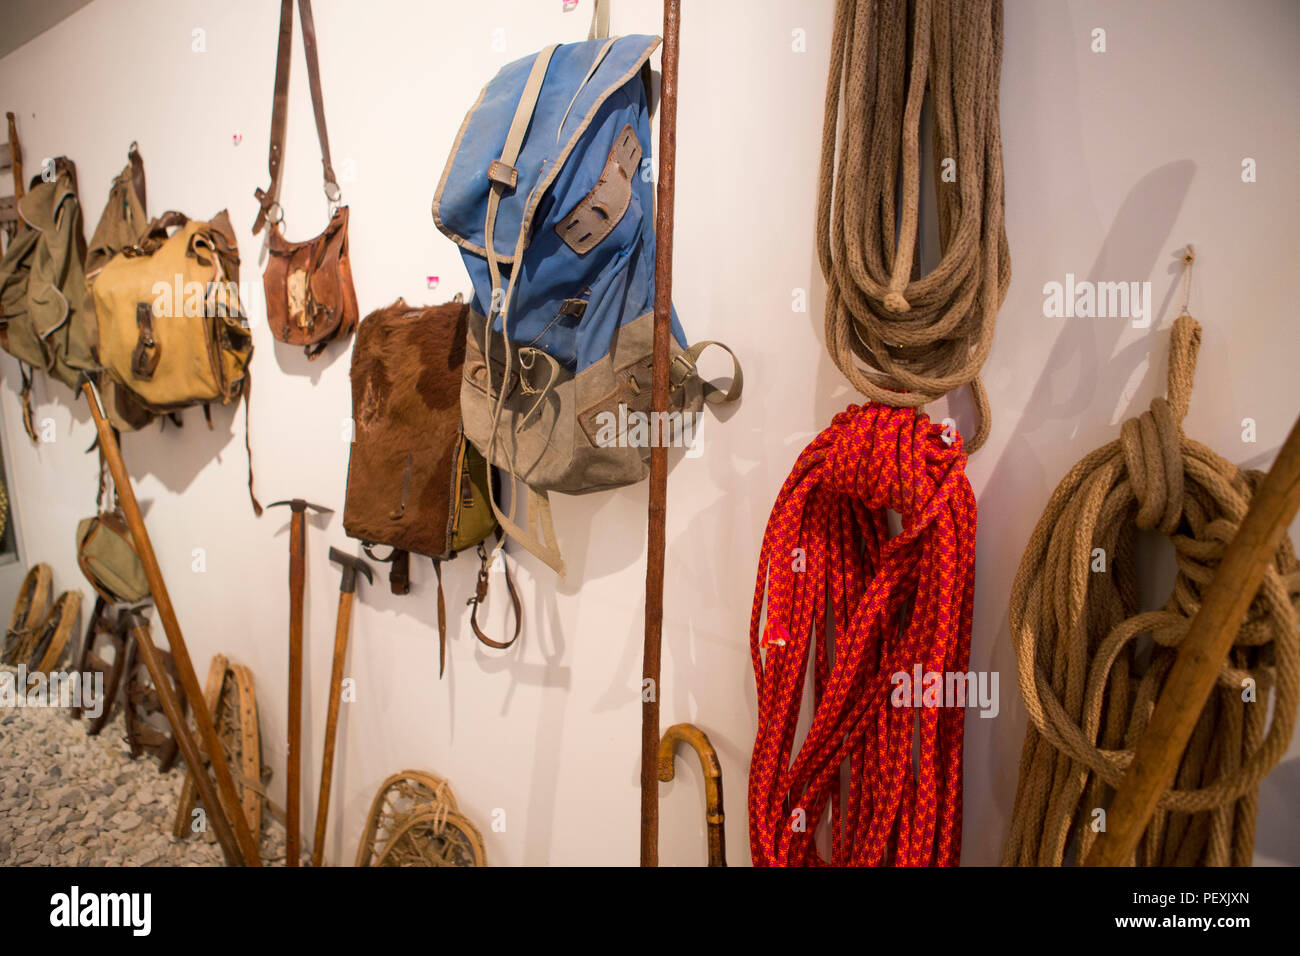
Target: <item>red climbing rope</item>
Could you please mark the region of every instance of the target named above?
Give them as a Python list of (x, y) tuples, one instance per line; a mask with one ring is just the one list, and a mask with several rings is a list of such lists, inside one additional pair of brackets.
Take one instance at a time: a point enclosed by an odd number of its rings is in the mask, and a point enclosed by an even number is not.
[[(966, 458), (959, 435), (948, 445), (940, 428), (914, 409), (851, 405), (804, 450), (778, 496), (765, 531), (749, 631), (758, 698), (758, 730), (749, 772), (750, 851), (755, 865), (824, 865), (813, 836), (829, 804), (831, 865), (956, 865), (960, 856), (963, 708), (924, 706), (915, 711), (911, 694), (897, 694), (899, 673), (912, 680), (918, 662), (924, 673), (964, 673), (968, 667), (974, 585), (976, 502), (964, 472)], [(811, 648), (814, 652), (814, 709), (805, 739), (793, 753)], [(887, 509), (902, 516), (902, 533), (889, 537)], [(761, 629), (766, 596), (766, 630)]]

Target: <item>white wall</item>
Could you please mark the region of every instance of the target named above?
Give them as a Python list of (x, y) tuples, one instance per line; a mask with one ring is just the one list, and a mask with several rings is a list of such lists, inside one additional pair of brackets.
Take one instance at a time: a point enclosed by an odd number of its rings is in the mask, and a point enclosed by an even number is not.
[[(995, 863), (1008, 822), (1024, 725), (1006, 624), (1007, 594), (1025, 541), (1055, 482), (1162, 388), (1168, 325), (1177, 311), (1176, 252), (1190, 240), (1199, 253), (1192, 307), (1206, 329), (1187, 431), (1235, 461), (1267, 466), (1297, 413), (1294, 253), (1300, 246), (1300, 192), (1297, 187), (1300, 9), (1290, 2), (1042, 3), (1008, 2), (1001, 105), (1013, 278), (986, 371), (995, 417), (991, 441), (968, 465), (981, 515), (972, 667), (1001, 671), (1001, 717), (967, 720), (965, 863)], [(802, 446), (854, 397), (822, 348), (823, 287), (813, 249), (814, 202), (832, 0), (685, 3), (680, 88), (675, 300), (690, 337), (726, 340), (743, 358), (749, 391), (727, 423), (707, 422), (703, 458), (674, 461), (670, 481), (662, 722), (695, 721), (710, 734), (724, 766), (730, 863), (748, 863), (745, 782), (756, 712), (746, 632), (758, 546), (773, 498)], [(639, 693), (646, 490), (644, 486), (556, 502), (556, 520), (571, 572), (561, 584), (527, 556), (518, 559), (528, 618), (519, 648), (503, 654), (479, 648), (463, 614), (454, 613), (447, 679), (439, 683), (432, 569), (417, 561), (411, 596), (391, 597), (384, 580), (360, 591), (348, 668), (361, 698), (343, 709), (328, 858), (351, 862), (370, 799), (385, 775), (410, 766), (447, 776), (498, 864), (631, 864), (637, 860)], [(99, 0), (0, 61), (0, 103), (17, 110), (31, 171), (43, 156), (67, 154), (76, 161), (91, 229), (132, 139), (145, 157), (150, 208), (206, 216), (229, 206), (249, 278), (257, 279), (253, 188), (264, 185), (278, 3)], [(462, 114), (499, 66), (551, 42), (585, 39), (589, 4), (563, 14), (560, 0), (475, 3), (317, 0), (316, 13), (332, 145), (352, 214), (352, 260), (363, 314), (402, 295), (414, 303), (442, 301), (468, 286), (454, 245), (435, 232), (428, 207)], [(183, 429), (130, 435), (122, 442), (189, 645), (201, 671), (218, 650), (254, 668), (275, 798), (283, 801), (287, 510), (254, 519), (245, 496), (242, 415), (219, 409), (213, 434), (192, 411)], [(341, 525), (348, 449), (340, 428), (350, 409), (346, 346), (313, 364), (271, 339), (256, 299), (252, 449), (261, 500), (303, 496), (338, 509), (328, 525), (309, 529), (306, 821), (315, 804), (338, 575), (325, 559), (329, 545), (353, 548)], [(74, 524), (93, 509), (95, 469), (88, 412), (59, 384), (39, 384), (36, 415), (55, 421), (57, 441), (34, 448), (22, 437), (15, 361), (3, 356), (0, 398), (29, 560), (50, 561), (59, 587), (83, 586), (72, 551)], [(1070, 273), (1099, 280), (1151, 280), (1161, 312), (1149, 331), (1120, 320), (1044, 319), (1041, 287)], [(284, 201), (291, 239), (312, 235), (326, 220), (300, 40), (296, 40)], [(705, 862), (699, 768), (680, 759), (678, 781), (663, 786), (661, 860), (667, 865)], [(1300, 834), (1287, 809), (1300, 793), (1297, 747), (1262, 789), (1259, 856), (1300, 864)], [(659, 32), (662, 17), (656, 0), (618, 0), (614, 32)], [(458, 613), (475, 579), (472, 557), (447, 567), (448, 604)], [(1108, 53), (1089, 52), (1091, 28), (1108, 30)], [(1242, 445), (1241, 419), (1258, 421), (1258, 444)], [(1242, 184), (1240, 161), (1255, 157), (1260, 181)], [(810, 290), (809, 312), (791, 312), (793, 289)], [(192, 549), (206, 549), (206, 573), (192, 572)], [(191, 52), (193, 29), (206, 30), (206, 53)], [(506, 832), (489, 830), (495, 808), (506, 810)], [(793, 30), (806, 30), (807, 52), (792, 51)]]

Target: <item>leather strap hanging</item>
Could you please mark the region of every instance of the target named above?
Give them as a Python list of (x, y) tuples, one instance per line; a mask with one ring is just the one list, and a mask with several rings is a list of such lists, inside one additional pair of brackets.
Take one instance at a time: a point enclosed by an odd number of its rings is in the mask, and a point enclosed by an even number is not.
[(330, 208), (330, 221), (319, 235), (306, 241), (290, 242), (282, 235), (283, 211), (279, 203), (286, 130), (293, 23), (292, 0), (282, 0), (268, 167), (271, 178), (269, 188), (254, 191), (260, 207), (252, 230), (256, 234), (269, 223), (266, 249), (269, 254), (264, 276), (268, 323), (273, 335), (282, 342), (303, 346), (309, 360), (318, 357), (332, 340), (348, 336), (358, 323), (359, 312), (351, 274), (348, 237), (349, 209), (341, 203), (341, 193), (330, 155), (317, 52), (314, 22), (309, 0), (298, 0), (315, 122), (321, 150), (325, 194)]
[[(273, 226), (283, 219), (278, 201), (282, 179), (282, 168), (288, 108), (288, 96), (293, 27), (293, 0), (282, 0), (268, 163), (270, 182), (268, 190), (256, 189), (255, 194), (261, 205), (252, 230), (256, 236), (269, 219)], [(317, 53), (315, 30), (310, 0), (298, 0), (314, 115), (322, 156), (325, 194), (331, 203), (337, 203), (341, 197), (330, 154)], [(276, 215), (270, 219), (273, 209)]]

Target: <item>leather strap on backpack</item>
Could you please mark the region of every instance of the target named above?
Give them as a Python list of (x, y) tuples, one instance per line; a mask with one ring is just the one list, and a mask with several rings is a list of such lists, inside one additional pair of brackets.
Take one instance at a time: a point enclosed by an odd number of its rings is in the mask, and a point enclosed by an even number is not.
[(145, 380), (151, 379), (160, 361), (160, 351), (153, 335), (152, 320), (152, 306), (146, 302), (138, 302), (136, 312), (136, 317), (138, 334), (137, 343), (132, 353), (131, 370), (135, 378)]
[[(252, 231), (255, 236), (269, 219), (274, 227), (284, 218), (278, 202), (280, 190), (288, 105), (288, 95), (293, 27), (293, 0), (281, 0), (281, 10), (268, 165), (271, 183), (266, 191), (260, 188), (254, 192), (260, 206)], [(322, 155), (325, 195), (332, 204), (340, 201), (341, 195), (330, 154), (317, 52), (315, 30), (310, 0), (299, 0), (302, 33), (315, 121)]]
[[(471, 609), (471, 626), (474, 633), (481, 643), (496, 649), (507, 649), (517, 641), (521, 632), (522, 618), (521, 602), (509, 571), (509, 565), (505, 561), (503, 551), (501, 557), (505, 581), (513, 609), (515, 624), (513, 636), (507, 641), (501, 642), (488, 637), (478, 626), (476, 618), (478, 606), (486, 600), (489, 584), (489, 568), (490, 556), (480, 541), (478, 548), (480, 564), (475, 596), (467, 602)], [(497, 537), (500, 542), (501, 532), (498, 528)]]

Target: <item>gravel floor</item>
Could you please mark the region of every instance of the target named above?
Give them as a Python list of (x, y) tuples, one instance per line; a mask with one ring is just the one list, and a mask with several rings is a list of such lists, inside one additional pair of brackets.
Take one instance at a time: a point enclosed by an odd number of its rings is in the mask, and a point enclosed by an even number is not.
[[(158, 774), (156, 760), (146, 755), (134, 761), (130, 758), (120, 708), (98, 736), (87, 736), (84, 724), (60, 708), (0, 708), (0, 866), (178, 866), (223, 865), (224, 859), (211, 831), (179, 840), (172, 838), (171, 827), (184, 777), (184, 763), (180, 760), (168, 774)], [(269, 813), (263, 813), (262, 860), (269, 865), (285, 864), (284, 829)]]

